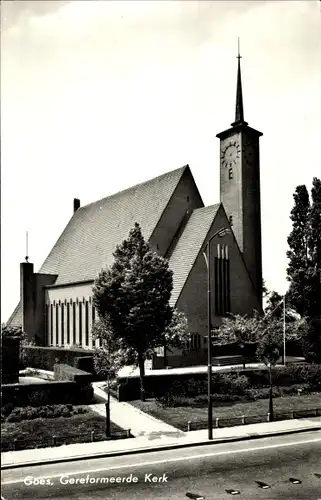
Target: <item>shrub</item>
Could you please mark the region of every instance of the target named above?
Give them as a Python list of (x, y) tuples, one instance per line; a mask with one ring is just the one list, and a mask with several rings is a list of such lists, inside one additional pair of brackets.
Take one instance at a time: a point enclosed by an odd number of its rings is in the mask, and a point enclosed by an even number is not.
[[(246, 396), (250, 399), (254, 400), (261, 399), (265, 399), (269, 397), (269, 388), (265, 387), (263, 388), (251, 388), (246, 390)], [(281, 395), (279, 388), (273, 387), (272, 392), (273, 397), (280, 397)]]
[(15, 408), (6, 419), (9, 422), (17, 422), (23, 420), (29, 420), (37, 418), (57, 418), (62, 417), (67, 418), (74, 414), (85, 413), (87, 410), (83, 407), (76, 408), (71, 405), (49, 405), (38, 407), (32, 407), (28, 406)]
[(247, 376), (243, 374), (242, 376), (237, 373), (216, 373), (213, 378), (213, 387), (216, 393), (220, 394), (224, 394), (228, 393), (233, 394), (244, 394), (246, 389), (249, 387), (249, 381)]
[(2, 410), (2, 414), (6, 417), (13, 411), (14, 407), (13, 403), (7, 403), (3, 405)]
[(31, 406), (41, 406), (45, 405), (49, 402), (49, 398), (48, 393), (47, 393), (44, 391), (34, 391), (34, 392), (28, 395), (28, 402), (29, 402)]

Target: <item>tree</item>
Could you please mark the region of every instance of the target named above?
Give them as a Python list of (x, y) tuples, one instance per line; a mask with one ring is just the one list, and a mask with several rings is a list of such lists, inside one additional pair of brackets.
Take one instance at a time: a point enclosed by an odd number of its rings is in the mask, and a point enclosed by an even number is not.
[[(283, 319), (273, 316), (267, 316), (262, 317), (257, 313), (251, 317), (236, 315), (230, 315), (222, 319), (222, 324), (217, 331), (217, 338), (216, 343), (220, 344), (235, 343), (240, 345), (251, 344), (255, 347), (266, 336), (265, 344), (269, 340), (272, 344), (274, 337), (281, 339), (280, 350), (281, 352), (284, 330)], [(298, 319), (289, 314), (289, 320), (286, 325), (286, 340), (300, 340), (307, 330), (307, 321), (303, 318)]]
[(106, 437), (111, 438), (110, 411), (110, 396), (111, 384), (116, 378), (119, 371), (125, 364), (131, 360), (133, 353), (128, 349), (124, 349), (120, 341), (113, 337), (112, 332), (108, 325), (108, 321), (100, 320), (93, 324), (92, 333), (94, 339), (99, 338), (101, 341), (101, 346), (95, 349), (93, 357), (95, 373), (106, 379), (107, 387), (106, 420)]
[(306, 186), (302, 185), (297, 187), (294, 196), (294, 205), (290, 217), (293, 223), (293, 227), (288, 239), (289, 250), (287, 252), (287, 256), (289, 260), (287, 271), (287, 278), (290, 283), (289, 289), (287, 295), (287, 300), (302, 317), (306, 317), (310, 319), (319, 317), (321, 308), (321, 252), (320, 248), (321, 242), (321, 180), (314, 178), (311, 194), (312, 198), (312, 205), (310, 202), (309, 195)]
[(278, 360), (280, 355), (280, 351), (282, 343), (282, 339), (279, 334), (275, 335), (275, 330), (272, 334), (271, 331), (267, 331), (261, 338), (257, 348), (257, 355), (260, 360), (266, 365), (269, 371), (269, 407), (270, 421), (274, 421), (273, 402), (273, 390), (272, 369), (276, 364)]
[(120, 342), (122, 349), (127, 349), (134, 354), (135, 362), (139, 365), (141, 399), (144, 400), (144, 363), (152, 354), (155, 348), (164, 346), (164, 343), (175, 343), (178, 336), (173, 333), (173, 338), (169, 333), (168, 328), (175, 323), (177, 316), (173, 316), (174, 310), (169, 303), (173, 285), (173, 274), (168, 265), (168, 261), (150, 250), (149, 246), (144, 239), (139, 224), (136, 223), (134, 228), (130, 231), (129, 236), (122, 244), (117, 246), (113, 254), (114, 262), (110, 268), (101, 272), (95, 281), (93, 289), (93, 302), (98, 312), (100, 319), (103, 319), (112, 338)]

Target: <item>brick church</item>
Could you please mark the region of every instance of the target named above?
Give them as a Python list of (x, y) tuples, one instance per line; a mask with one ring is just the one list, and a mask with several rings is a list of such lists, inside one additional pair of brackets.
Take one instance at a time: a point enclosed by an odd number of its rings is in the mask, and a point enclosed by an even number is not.
[[(144, 236), (153, 251), (167, 258), (173, 273), (173, 287), (171, 305), (186, 313), (191, 337), (189, 348), (180, 353), (167, 353), (169, 366), (179, 366), (203, 363), (207, 345), (207, 265), (203, 253), (210, 238), (222, 228), (230, 230), (213, 238), (211, 242), (211, 278), (212, 300), (211, 319), (212, 327), (218, 326), (223, 316), (229, 313), (245, 315), (262, 308), (262, 276), (259, 141), (262, 133), (248, 126), (244, 118), (240, 61), (240, 55), (238, 59), (235, 119), (230, 128), (216, 135), (220, 141), (220, 203), (205, 207), (188, 165), (85, 206), (81, 207), (79, 199), (74, 199), (73, 215), (38, 272), (34, 272), (33, 263), (25, 262), (20, 264), (20, 301), (7, 323), (12, 326), (20, 326), (29, 339), (46, 346), (79, 346), (89, 350), (99, 346), (99, 340), (92, 340), (91, 327), (97, 315), (92, 304), (92, 285), (101, 269), (112, 264), (114, 247), (125, 239), (137, 221), (140, 225)], [(162, 348), (154, 354), (160, 367), (163, 359)]]

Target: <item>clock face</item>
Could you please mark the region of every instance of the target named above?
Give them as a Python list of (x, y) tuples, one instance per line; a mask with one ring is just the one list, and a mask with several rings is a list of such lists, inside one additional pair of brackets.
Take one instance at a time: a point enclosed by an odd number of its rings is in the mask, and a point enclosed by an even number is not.
[(231, 167), (236, 164), (238, 158), (240, 158), (240, 145), (235, 141), (233, 142), (234, 141), (228, 143), (222, 151), (221, 154), (221, 159), (223, 166), (227, 167)]

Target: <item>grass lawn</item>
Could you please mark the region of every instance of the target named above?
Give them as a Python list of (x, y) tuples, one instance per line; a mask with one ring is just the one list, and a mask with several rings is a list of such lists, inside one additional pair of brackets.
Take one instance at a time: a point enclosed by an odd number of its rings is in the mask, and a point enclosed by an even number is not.
[[(105, 418), (99, 415), (92, 410), (88, 408), (88, 412), (69, 417), (49, 418), (40, 418), (29, 420), (23, 420), (19, 422), (5, 422), (1, 424), (1, 451), (6, 451), (13, 448), (8, 448), (8, 443), (12, 443), (15, 439), (21, 441), (17, 443), (17, 449), (22, 449), (52, 446), (52, 436), (57, 436), (56, 445), (89, 442), (91, 441), (91, 431), (95, 431), (94, 440), (99, 441), (106, 439), (105, 434)], [(111, 429), (112, 433), (123, 430), (115, 424), (111, 422)]]
[[(130, 402), (135, 407), (175, 427), (185, 431), (187, 430), (187, 421), (197, 422), (197, 428), (207, 428), (207, 405), (200, 407), (193, 407), (187, 406), (164, 408), (157, 404), (156, 401), (151, 399), (144, 402), (138, 400)], [(224, 419), (231, 419), (243, 416), (252, 416), (267, 415), (269, 403), (267, 399), (261, 399), (256, 401), (250, 402), (213, 403), (213, 418), (218, 417)], [(289, 412), (293, 410), (303, 410), (308, 409), (321, 408), (321, 393), (314, 393), (298, 396), (287, 396), (274, 398), (274, 412)], [(230, 424), (239, 425), (240, 421), (233, 424), (231, 420)]]

